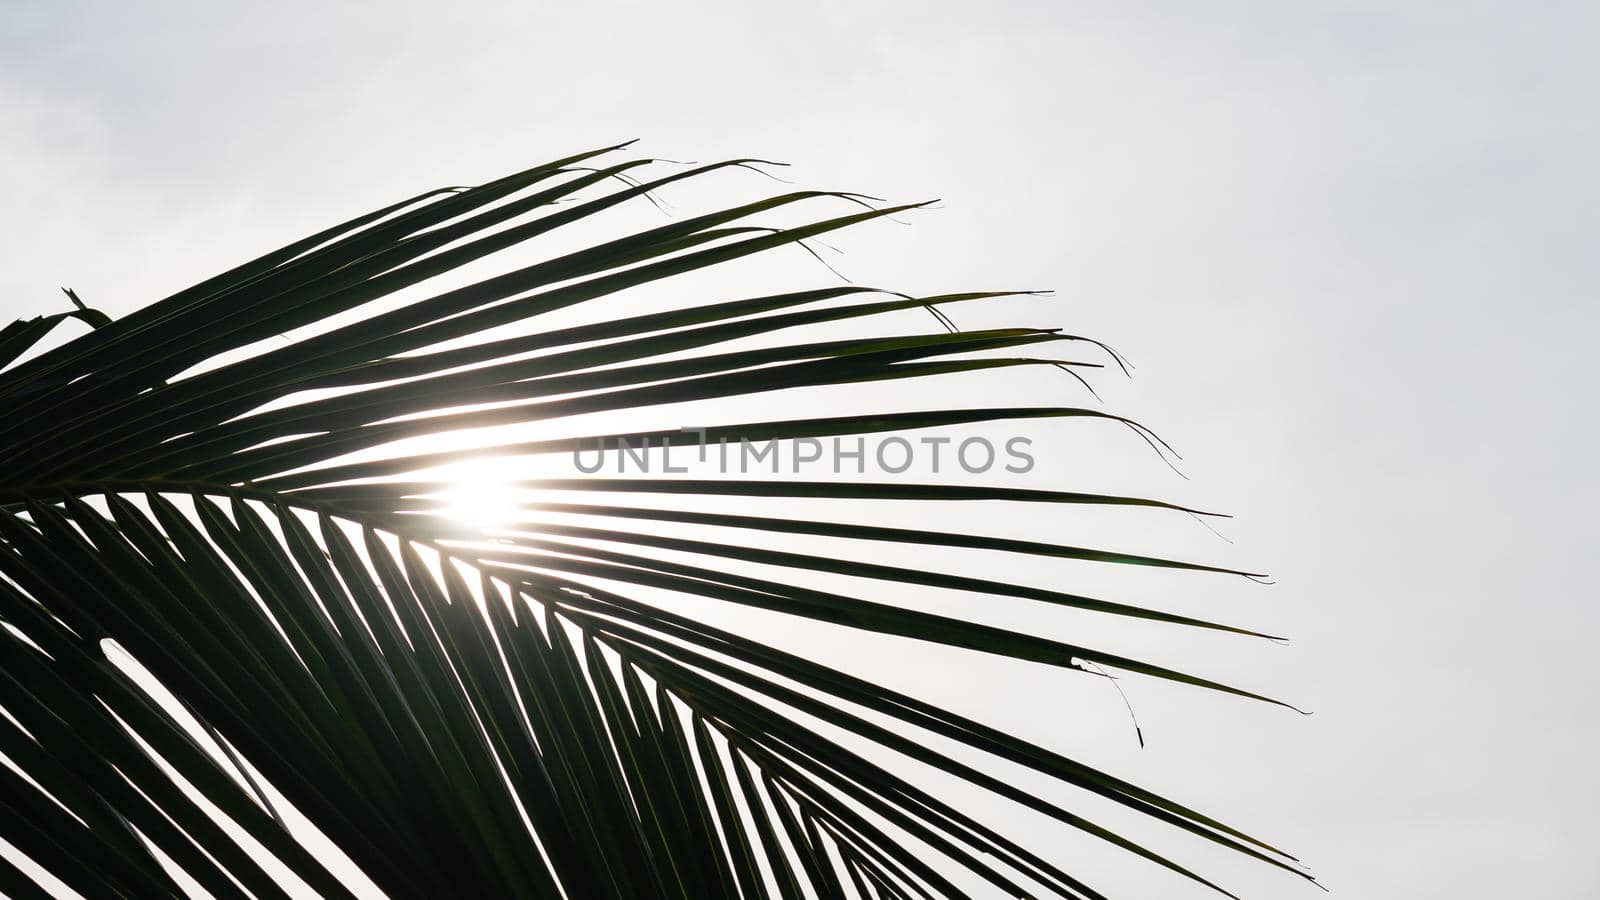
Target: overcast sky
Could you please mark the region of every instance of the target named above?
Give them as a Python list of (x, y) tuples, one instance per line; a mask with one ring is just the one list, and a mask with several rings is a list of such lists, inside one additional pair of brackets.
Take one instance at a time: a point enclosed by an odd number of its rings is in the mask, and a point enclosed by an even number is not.
[[(276, 243), (422, 188), (482, 180), (521, 165), (636, 136), (646, 153), (687, 160), (751, 154), (794, 163), (786, 178), (897, 199), (943, 198), (942, 209), (850, 238), (836, 264), (855, 280), (912, 290), (1050, 286), (1058, 296), (1020, 307), (1028, 322), (1107, 338), (1139, 364), (1134, 381), (1109, 385), (1108, 405), (1153, 425), (1185, 454), (1183, 482), (1137, 448), (1049, 456), (1029, 483), (1066, 489), (1125, 487), (1230, 511), (1229, 545), (1180, 518), (1165, 548), (1273, 572), (1276, 587), (1196, 577), (1132, 581), (1132, 597), (1292, 636), (1290, 647), (1159, 631), (1116, 630), (1118, 646), (1274, 694), (1316, 711), (1311, 718), (1190, 690), (1126, 681), (1151, 746), (1136, 749), (1117, 700), (1097, 688), (1062, 696), (1051, 674), (922, 685), (1020, 731), (1209, 811), (1298, 854), (1343, 898), (1600, 896), (1595, 652), (1593, 415), (1600, 145), (1600, 7), (1583, 3), (912, 2), (487, 4), (457, 0), (423, 12), (392, 4), (94, 4), (8, 0), (0, 14), (0, 310), (9, 316), (61, 310), (60, 284), (118, 316)], [(1075, 869), (1112, 896), (1185, 897), (1205, 894), (1102, 850)], [(1250, 898), (1315, 897), (1319, 892), (1245, 861), (1183, 845), (1186, 857)], [(1117, 520), (1125, 548), (1142, 528)]]

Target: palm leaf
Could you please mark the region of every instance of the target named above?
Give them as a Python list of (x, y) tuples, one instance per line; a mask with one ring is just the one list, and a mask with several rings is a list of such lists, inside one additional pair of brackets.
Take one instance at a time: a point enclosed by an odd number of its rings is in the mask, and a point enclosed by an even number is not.
[[(560, 159), (480, 186), (432, 191), (314, 234), (115, 321), (88, 310), (16, 323), (0, 332), (0, 507), (1, 722), (0, 836), (28, 859), (0, 864), (0, 892), (37, 897), (39, 869), (87, 897), (177, 895), (195, 885), (215, 896), (349, 895), (365, 878), (390, 896), (666, 897), (959, 897), (981, 886), (1011, 896), (1101, 897), (1060, 861), (902, 774), (900, 759), (987, 791), (1209, 886), (1212, 882), (1147, 847), (1004, 779), (1004, 766), (1022, 768), (1298, 875), (1293, 859), (1205, 814), (953, 711), (718, 622), (736, 608), (1078, 671), (1090, 663), (1255, 698), (1259, 694), (1062, 639), (929, 612), (893, 599), (929, 587), (1258, 636), (1251, 630), (1045, 587), (871, 561), (873, 545), (890, 544), (1229, 573), (1201, 563), (978, 534), (937, 522), (916, 530), (835, 519), (863, 499), (940, 510), (949, 503), (1062, 504), (1199, 512), (1152, 499), (1065, 491), (901, 482), (675, 478), (514, 478), (520, 520), (498, 530), (451, 519), (439, 467), (504, 457), (528, 461), (606, 439), (700, 448), (730, 439), (819, 438), (1037, 419), (1103, 420), (1143, 428), (1095, 408), (1024, 406), (907, 410), (850, 409), (835, 415), (552, 436), (569, 419), (724, 400), (1034, 365), (1098, 365), (1089, 360), (993, 354), (1100, 345), (1050, 329), (906, 330), (904, 312), (1010, 297), (991, 291), (918, 297), (852, 286), (809, 289), (618, 316), (605, 299), (907, 210), (844, 193), (792, 191), (550, 254), (488, 278), (459, 271), (521, 244), (562, 234), (668, 184), (758, 162), (738, 159), (639, 181), (652, 159), (603, 164), (616, 146)], [(848, 209), (783, 227), (756, 226), (752, 216), (835, 204)], [(68, 315), (98, 327), (42, 353), (37, 343)], [(546, 324), (546, 316), (591, 303), (583, 324)], [(427, 440), (489, 434), (462, 449), (429, 449)], [(316, 848), (317, 834), (335, 844), (361, 874)], [(750, 502), (750, 511), (718, 512), (715, 500)]]

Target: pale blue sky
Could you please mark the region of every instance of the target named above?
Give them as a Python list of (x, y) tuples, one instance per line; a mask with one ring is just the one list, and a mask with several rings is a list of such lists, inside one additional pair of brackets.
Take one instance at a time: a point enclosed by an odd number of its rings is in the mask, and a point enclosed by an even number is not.
[[(1314, 718), (1129, 680), (1150, 747), (1136, 751), (1116, 700), (1094, 689), (1063, 695), (1052, 674), (1001, 686), (999, 669), (955, 677), (927, 667), (925, 689), (1230, 820), (1301, 855), (1340, 897), (1583, 898), (1599, 894), (1594, 643), (1593, 349), (1600, 234), (1599, 8), (1584, 3), (765, 3), (403, 4), (92, 4), (10, 1), (0, 13), (0, 311), (15, 316), (59, 309), (62, 283), (117, 316), (281, 240), (420, 188), (484, 179), (519, 165), (634, 136), (661, 157), (769, 156), (795, 163), (788, 178), (899, 199), (944, 198), (943, 210), (841, 240), (853, 279), (912, 290), (1052, 286), (1059, 296), (1017, 308), (1035, 323), (1107, 338), (1140, 364), (1133, 383), (1109, 383), (1109, 405), (1147, 421), (1186, 452), (1185, 483), (1148, 458), (1065, 440), (1036, 474), (1066, 488), (1131, 487), (1236, 513), (1226, 545), (1184, 521), (1155, 536), (1173, 551), (1267, 568), (1278, 586), (1144, 576), (1121, 594), (1291, 635), (1290, 648), (1139, 629), (1103, 630), (1127, 647), (1314, 708)], [(1250, 899), (1320, 895), (1261, 867), (1182, 844), (1186, 856)], [(1204, 896), (1106, 851), (1082, 864), (1089, 882), (1116, 896)], [(1117, 519), (1115, 538), (1142, 541), (1142, 525)]]

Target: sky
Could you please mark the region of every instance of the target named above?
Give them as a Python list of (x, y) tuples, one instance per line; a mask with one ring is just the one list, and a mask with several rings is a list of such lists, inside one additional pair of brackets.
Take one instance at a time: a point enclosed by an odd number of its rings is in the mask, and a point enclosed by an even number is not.
[[(1152, 425), (1184, 454), (1181, 480), (1125, 435), (1048, 432), (1029, 486), (1133, 490), (1230, 512), (1221, 540), (1185, 518), (983, 522), (1023, 534), (1083, 534), (1272, 572), (1270, 588), (1224, 578), (1059, 570), (1063, 585), (1118, 584), (1121, 596), (1289, 635), (1288, 646), (1090, 621), (1109, 644), (1288, 699), (1315, 716), (1125, 678), (1149, 747), (1137, 749), (1119, 701), (1099, 685), (1061, 686), (1058, 674), (979, 665), (957, 672), (908, 654), (888, 676), (1200, 808), (1296, 853), (1338, 897), (1591, 897), (1600, 892), (1594, 811), (1600, 805), (1593, 658), (1594, 375), (1600, 154), (1600, 7), (1579, 3), (932, 2), (452, 4), (105, 4), (11, 0), (0, 11), (0, 315), (57, 312), (62, 284), (116, 317), (261, 250), (422, 188), (484, 180), (523, 165), (638, 136), (642, 152), (683, 160), (752, 155), (791, 162), (786, 179), (900, 200), (942, 199), (938, 209), (842, 238), (833, 263), (854, 280), (914, 291), (1045, 287), (1057, 292), (993, 319), (1062, 328), (1108, 340), (1138, 365), (1131, 381), (1102, 376), (1107, 407)], [(1045, 845), (1082, 851), (1085, 879), (1114, 896), (1209, 897), (1158, 871), (1024, 822)], [(1183, 856), (1247, 898), (1316, 897), (1320, 891), (1245, 860), (1182, 844)], [(702, 200), (687, 189), (667, 198), (687, 210)]]

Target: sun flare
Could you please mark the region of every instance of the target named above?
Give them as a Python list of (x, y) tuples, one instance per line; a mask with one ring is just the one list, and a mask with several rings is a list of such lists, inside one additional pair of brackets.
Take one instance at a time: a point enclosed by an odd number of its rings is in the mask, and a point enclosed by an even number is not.
[(438, 495), (441, 514), (464, 525), (487, 529), (509, 527), (519, 519), (518, 492), (513, 483), (491, 471), (466, 469), (450, 473), (450, 486)]

